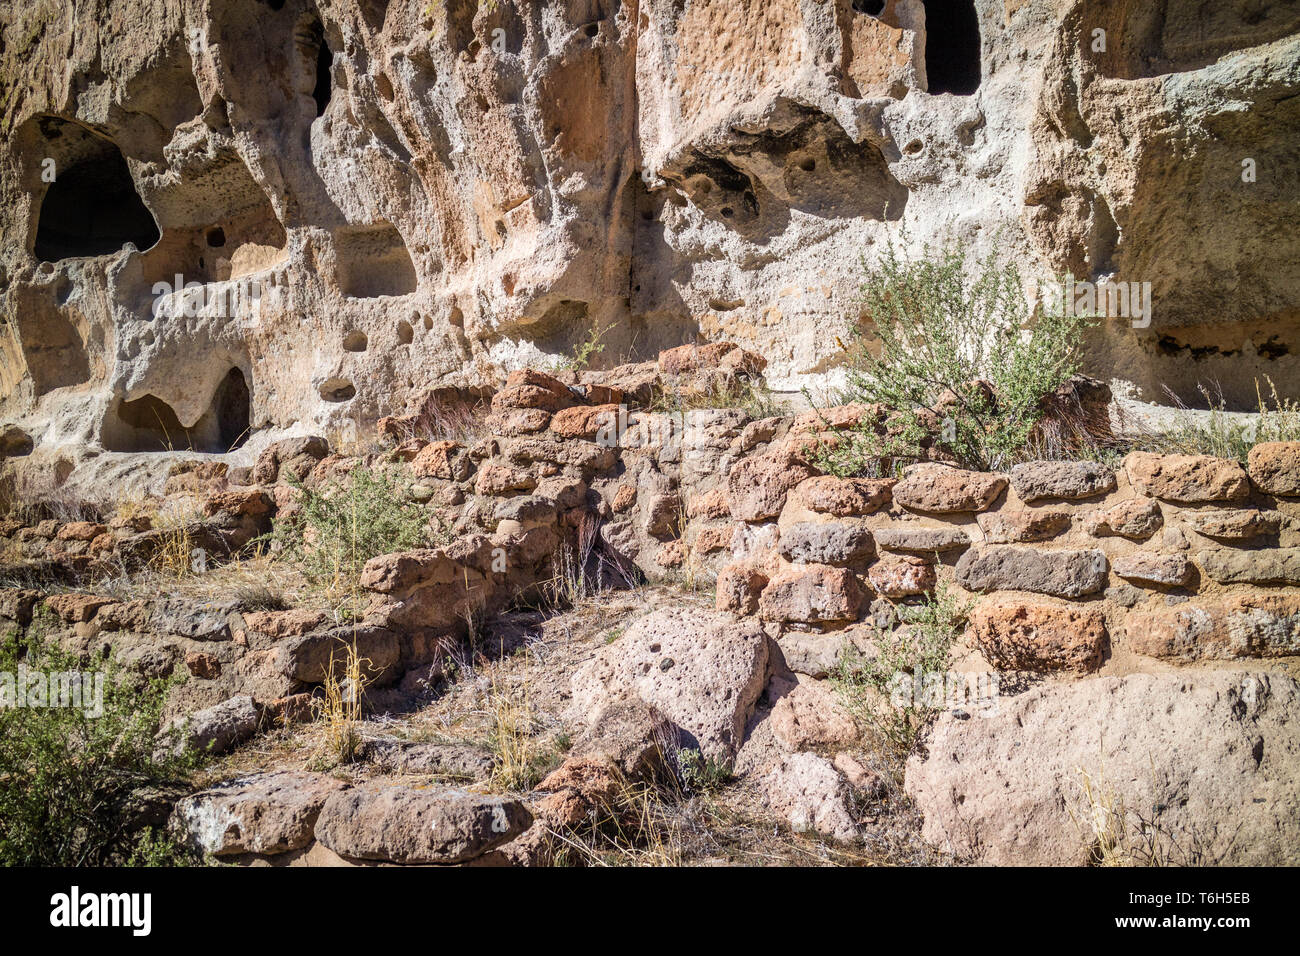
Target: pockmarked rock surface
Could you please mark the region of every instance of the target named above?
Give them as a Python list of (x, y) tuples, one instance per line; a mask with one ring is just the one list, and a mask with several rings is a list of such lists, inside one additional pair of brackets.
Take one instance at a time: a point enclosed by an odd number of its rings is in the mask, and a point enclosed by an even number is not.
[(1236, 461), (1203, 455), (1155, 454), (1144, 452), (1132, 452), (1124, 460), (1124, 468), (1132, 484), (1144, 494), (1167, 501), (1189, 504), (1205, 502), (1230, 501), (1246, 498), (1250, 489), (1246, 473)]
[[(908, 759), (905, 788), (924, 815), (924, 835), (930, 842), (983, 863), (998, 865), (1079, 865), (1098, 851), (1098, 825), (1121, 835), (1120, 851), (1138, 865), (1151, 864), (1138, 829), (1145, 823), (1154, 835), (1157, 860), (1210, 865), (1295, 865), (1300, 856), (1300, 685), (1286, 676), (1236, 671), (1200, 671), (1183, 674), (1139, 674), (1044, 686), (1000, 702), (999, 713), (984, 719), (959, 720), (943, 713), (927, 739), (925, 754)], [(1085, 797), (1086, 783), (1095, 797)]]
[(898, 504), (915, 511), (934, 513), (978, 512), (987, 510), (1009, 482), (1006, 477), (995, 473), (970, 471), (937, 464), (925, 463), (909, 467), (903, 479), (893, 489), (893, 497)]
[(1259, 489), (1269, 494), (1291, 497), (1300, 496), (1300, 442), (1265, 442), (1253, 446), (1248, 455), (1247, 470), (1251, 480)]
[(999, 667), (1037, 671), (1063, 670), (1081, 672), (1093, 670), (1099, 665), (1108, 646), (1108, 633), (1103, 615), (1095, 609), (1068, 607), (1050, 604), (993, 600), (983, 602), (972, 611), (968, 623), (975, 641), (989, 661)]
[(758, 604), (760, 617), (769, 621), (811, 624), (823, 624), (849, 621), (855, 618), (865, 596), (857, 577), (850, 569), (823, 565), (799, 565), (790, 568), (774, 576), (762, 591)]
[(1197, 598), (1167, 607), (1137, 610), (1129, 614), (1125, 623), (1128, 645), (1138, 653), (1160, 658), (1185, 661), (1285, 656), (1300, 653), (1300, 598), (1293, 594), (1256, 593)]
[(1208, 577), (1220, 584), (1292, 585), (1300, 583), (1300, 547), (1290, 547), (1244, 551), (1224, 548), (1207, 550), (1196, 553), (1196, 563)]
[[(247, 431), (320, 434), (419, 412), (425, 388), (468, 384), (474, 368), (543, 364), (576, 348), (592, 328), (608, 328), (606, 353), (727, 340), (768, 359), (767, 375), (781, 389), (833, 382), (843, 355), (835, 340), (859, 290), (861, 249), (875, 263), (884, 239), (906, 224), (907, 254), (956, 234), (972, 236), (972, 256), (998, 251), (1047, 274), (1110, 275), (1151, 283), (1151, 293), (1096, 329), (1085, 357), (1092, 370), (1131, 381), (1150, 399), (1213, 378), (1239, 407), (1252, 403), (1260, 371), (1283, 383), (1298, 367), (1286, 342), (1300, 295), (1289, 228), (1298, 187), (1286, 176), (1254, 191), (1219, 171), (1249, 156), (1263, 169), (1286, 169), (1300, 118), (1274, 108), (1299, 87), (1300, 24), (1290, 5), (1223, 4), (1208, 23), (1181, 5), (1159, 19), (1134, 18), (1122, 3), (1095, 12), (1072, 0), (1026, 15), (993, 0), (967, 0), (965, 27), (926, 14), (921, 0), (897, 0), (874, 12), (854, 3), (647, 2), (592, 10), (557, 2), (468, 5), (228, 2), (199, 8), (162, 0), (121, 22), (101, 0), (70, 11), (31, 8), (3, 53), (5, 162), (0, 164), (3, 306), (11, 326), (0, 377), (1, 454), (107, 468), (74, 448), (159, 452), (182, 430), (196, 450), (225, 450)], [(518, 398), (538, 407), (503, 412), (520, 429), (541, 429), (563, 403), (522, 382)], [(1105, 54), (1091, 52), (1093, 29), (1115, 38)], [(1249, 277), (1231, 292), (1218, 277)]]
[[(1019, 265), (1035, 310), (1055, 305), (1049, 275), (1081, 276), (1082, 308), (1108, 314), (1086, 332), (1083, 369), (1119, 387), (1060, 413), (1124, 417), (1129, 397), (1160, 403), (1218, 381), (1230, 410), (1253, 410), (1265, 375), (1288, 401), (1300, 376), (1295, 150), (1300, 131), (1300, 10), (1285, 2), (1118, 2), (641, 0), (638, 4), (323, 0), (87, 0), (9, 5), (0, 51), (0, 577), (19, 585), (0, 589), (0, 631), (47, 632), (83, 660), (103, 655), (146, 679), (176, 675), (165, 705), (195, 747), (218, 752), (306, 719), (346, 645), (357, 644), (376, 704), (434, 691), (468, 631), (558, 579), (556, 563), (580, 553), (601, 583), (717, 577), (716, 612), (686, 611), (591, 651), (573, 686), (577, 728), (556, 818), (588, 819), (601, 789), (647, 770), (661, 730), (720, 759), (804, 746), (771, 781), (772, 807), (795, 826), (848, 834), (838, 770), (862, 793), (876, 789), (838, 749), (826, 708), (762, 697), (790, 668), (820, 678), (896, 619), (897, 607), (951, 580), (1020, 609), (975, 621), (974, 648), (1001, 666), (1048, 673), (1041, 701), (1137, 667), (1165, 674), (1149, 690), (1153, 734), (1175, 717), (1214, 729), (1218, 705), (1185, 714), (1175, 705), (1233, 658), (1292, 672), (1297, 652), (1300, 442), (1265, 442), (1246, 459), (1132, 453), (1119, 467), (1037, 460), (996, 475), (952, 467), (942, 441), (900, 480), (822, 475), (827, 448), (898, 426), (882, 405), (773, 410), (766, 389), (831, 395), (845, 381), (849, 327), (863, 328), (859, 285), (893, 242), (908, 260), (956, 239), (969, 257)], [(410, 863), (542, 859), (546, 835), (511, 798), (366, 784), (327, 794), (311, 846), (302, 846), (319, 793), (309, 780), (300, 799), (266, 778), (203, 799), (199, 833), (226, 856), (305, 854)], [(357, 469), (388, 472), (443, 545), (379, 555), (361, 573), (365, 616), (345, 624), (242, 587), (130, 595), (117, 581), (168, 557), (182, 530), (191, 558), (212, 569), (303, 510), (309, 493), (337, 494)], [(367, 738), (356, 772), (492, 777), (482, 748)], [(1249, 826), (1295, 808), (1286, 790), (1236, 794)], [(1070, 451), (1069, 421), (1030, 437), (1047, 455)], [(1280, 758), (1268, 727), (1256, 769)], [(1117, 726), (1146, 705), (1127, 698)]]
[(875, 553), (875, 543), (871, 531), (862, 526), (846, 524), (841, 522), (800, 522), (784, 530), (781, 534), (779, 548), (782, 555), (789, 561), (812, 564), (856, 565), (863, 562)]
[(725, 613), (689, 608), (672, 608), (653, 612), (633, 622), (622, 635), (574, 673), (571, 681), (573, 717), (591, 727), (606, 709), (629, 695), (653, 707), (695, 739), (692, 745), (711, 758), (723, 760), (733, 758), (742, 741), (746, 723), (766, 683), (768, 663), (768, 638), (753, 619), (738, 619)]
[(828, 760), (812, 752), (803, 751), (783, 758), (763, 776), (761, 783), (767, 803), (773, 812), (785, 819), (795, 831), (810, 831), (840, 841), (853, 841), (859, 833), (849, 808), (849, 791), (845, 780)]
[(1016, 494), (1027, 504), (1046, 499), (1084, 499), (1113, 491), (1116, 486), (1115, 475), (1109, 467), (1096, 462), (1040, 461), (1016, 464), (1011, 471), (1011, 485)]

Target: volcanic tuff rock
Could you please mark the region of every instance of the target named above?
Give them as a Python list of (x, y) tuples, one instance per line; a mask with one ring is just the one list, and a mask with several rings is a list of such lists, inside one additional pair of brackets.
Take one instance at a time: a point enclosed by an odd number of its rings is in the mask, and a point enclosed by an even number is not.
[(1095, 550), (1066, 550), (1054, 551), (998, 545), (967, 551), (956, 566), (957, 582), (971, 591), (1023, 590), (1063, 597), (1079, 597), (1098, 592), (1104, 588), (1107, 577), (1107, 561), (1103, 552)]
[[(1123, 836), (1118, 851), (1137, 865), (1149, 864), (1138, 827), (1154, 836), (1156, 859), (1177, 864), (1296, 864), (1300, 855), (1300, 685), (1287, 676), (1230, 671), (1198, 672), (1173, 675), (1138, 674), (1043, 686), (999, 703), (999, 713), (974, 721), (943, 713), (928, 738), (925, 753), (908, 759), (905, 789), (925, 815), (924, 834), (933, 842), (984, 863), (1025, 865), (1082, 864), (1098, 851), (1096, 825)], [(1180, 834), (1178, 845), (1170, 845), (1169, 834)]]
[[(999, 252), (1044, 272), (1152, 283), (1151, 315), (1099, 323), (1085, 358), (1100, 373), (1133, 381), (1152, 398), (1214, 378), (1234, 403), (1254, 404), (1253, 374), (1294, 375), (1300, 280), (1294, 269), (1292, 150), (1300, 124), (1300, 12), (1287, 2), (1167, 3), (1158, 18), (1127, 1), (892, 0), (873, 14), (849, 0), (644, 0), (637, 4), (319, 0), (139, 0), (121, 5), (95, 0), (81, 5), (17, 4), (5, 29), (0, 198), (0, 304), (12, 335), (0, 336), (0, 454), (47, 467), (83, 460), (84, 451), (223, 450), (245, 439), (258, 448), (289, 431), (348, 435), (382, 416), (420, 415), (430, 386), (478, 384), (479, 373), (570, 352), (597, 326), (609, 326), (606, 354), (725, 339), (757, 355), (778, 388), (834, 379), (842, 354), (835, 342), (856, 307), (860, 257), (906, 226), (910, 252), (951, 235), (975, 236), (973, 253)], [(508, 414), (519, 428), (546, 428), (547, 408)], [(1243, 181), (1242, 156), (1254, 160), (1254, 181)]]
[(346, 859), (375, 860), (406, 864), (461, 863), (475, 858), (521, 834), (533, 822), (530, 812), (517, 800), (453, 790), (432, 791), (402, 787), (355, 788), (336, 791), (325, 800), (315, 825), (315, 837), (325, 846)]
[(571, 681), (574, 718), (594, 726), (606, 708), (629, 697), (649, 704), (688, 733), (705, 755), (717, 759), (731, 759), (742, 741), (746, 722), (767, 680), (768, 639), (754, 621), (739, 621), (727, 614), (684, 608), (658, 610), (637, 620), (616, 640), (575, 672)]
[(851, 841), (858, 833), (849, 805), (848, 786), (829, 760), (811, 752), (804, 751), (782, 758), (760, 781), (766, 801), (773, 812), (785, 818), (796, 831), (811, 831), (841, 841)]
[(302, 848), (311, 842), (317, 818), (329, 794), (345, 788), (346, 784), (324, 774), (289, 771), (251, 774), (225, 781), (209, 789), (182, 799), (176, 806), (173, 819), (186, 840), (198, 849), (218, 856), (245, 853), (275, 855)]

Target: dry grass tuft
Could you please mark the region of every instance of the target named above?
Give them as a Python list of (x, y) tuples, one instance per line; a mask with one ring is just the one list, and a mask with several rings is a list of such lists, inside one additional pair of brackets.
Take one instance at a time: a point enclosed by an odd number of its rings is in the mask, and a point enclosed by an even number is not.
[(1203, 841), (1198, 833), (1176, 834), (1144, 813), (1128, 805), (1105, 780), (1104, 772), (1100, 771), (1095, 777), (1082, 767), (1075, 767), (1079, 780), (1080, 797), (1078, 808), (1067, 806), (1067, 811), (1084, 841), (1090, 865), (1101, 867), (1153, 867), (1206, 865)]
[(547, 732), (547, 727), (532, 704), (529, 684), (526, 679), (508, 685), (499, 666), (490, 672), (487, 696), (487, 712), (490, 724), (487, 742), (497, 761), (491, 779), (494, 789), (513, 792), (529, 791), (559, 763), (563, 750), (567, 749), (567, 740)]
[(323, 728), (323, 741), (313, 760), (313, 765), (322, 770), (354, 762), (360, 741), (357, 725), (361, 719), (363, 695), (368, 682), (366, 672), (373, 669), (371, 660), (360, 658), (354, 642), (345, 646), (340, 667), (336, 667), (333, 652), (323, 686), (323, 697), (315, 702), (318, 720)]

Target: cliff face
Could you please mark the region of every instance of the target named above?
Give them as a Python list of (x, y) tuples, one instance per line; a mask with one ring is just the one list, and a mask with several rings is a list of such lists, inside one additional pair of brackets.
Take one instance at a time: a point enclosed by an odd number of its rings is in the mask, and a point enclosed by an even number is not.
[(763, 355), (776, 388), (832, 379), (862, 268), (888, 238), (914, 249), (949, 236), (1020, 261), (1028, 273), (1068, 269), (1079, 280), (1151, 282), (1151, 324), (1104, 321), (1089, 352), (1092, 373), (1132, 381), (1149, 396), (1218, 378), (1232, 402), (1248, 404), (1261, 371), (1292, 392), (1300, 318), (1300, 277), (1293, 268), (1300, 183), (1300, 8), (1294, 2), (1229, 0), (1206, 9), (1191, 0), (986, 0), (933, 5), (916, 0), (568, 0), (473, 2), (462, 0), (138, 0), (70, 5), (38, 0), (8, 10), (2, 40), (5, 145), (0, 160), (0, 298), (8, 328), (0, 343), (0, 419), (22, 425), (40, 449), (72, 446), (143, 452), (172, 444), (222, 452), (249, 433), (301, 426), (330, 433), (401, 411), (429, 385), (479, 383), (505, 368), (546, 361), (608, 325), (606, 357), (644, 355), (684, 341), (726, 338)]

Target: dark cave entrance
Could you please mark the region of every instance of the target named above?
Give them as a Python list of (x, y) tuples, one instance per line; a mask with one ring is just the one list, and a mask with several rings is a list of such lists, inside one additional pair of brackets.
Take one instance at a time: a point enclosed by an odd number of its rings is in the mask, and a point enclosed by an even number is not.
[(215, 393), (212, 410), (215, 420), (217, 443), (221, 451), (230, 451), (243, 445), (247, 439), (250, 428), (250, 395), (246, 380), (240, 368), (232, 368)]
[(926, 74), (929, 94), (971, 95), (976, 91), (980, 82), (980, 39), (978, 19), (973, 0), (923, 0), (926, 32), (925, 51)]
[(331, 84), (331, 69), (333, 61), (333, 55), (326, 42), (322, 32), (316, 62), (316, 77), (312, 95), (316, 105), (316, 114), (318, 118), (323, 115), (330, 101), (332, 89)]
[(58, 123), (47, 128), (47, 137), (58, 140), (66, 136), (80, 139), (72, 160), (55, 167), (55, 176), (40, 204), (34, 253), (42, 261), (56, 261), (67, 258), (102, 255), (116, 252), (129, 242), (141, 251), (151, 248), (160, 238), (158, 227), (136, 190), (124, 157), (114, 143), (66, 123)]
[(177, 451), (207, 454), (222, 454), (244, 445), (250, 430), (250, 392), (243, 371), (233, 367), (217, 387), (209, 408), (191, 428), (184, 428), (170, 404), (152, 395), (145, 395), (138, 399), (119, 403), (105, 423), (102, 440), (106, 450), (120, 452), (154, 452)]

